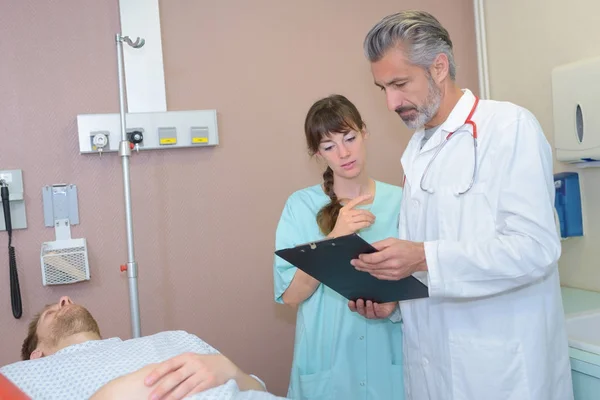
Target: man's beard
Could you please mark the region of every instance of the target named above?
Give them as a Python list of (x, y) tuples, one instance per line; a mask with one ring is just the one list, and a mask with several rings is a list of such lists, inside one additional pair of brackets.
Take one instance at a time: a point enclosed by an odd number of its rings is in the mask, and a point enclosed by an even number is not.
[(93, 332), (100, 335), (98, 324), (86, 308), (76, 305), (72, 305), (61, 313), (60, 310), (52, 326), (50, 336), (48, 339), (50, 345), (55, 346), (63, 339), (75, 334), (85, 332)]
[[(441, 91), (434, 82), (430, 74), (428, 74), (428, 95), (423, 106), (416, 107), (412, 106), (404, 107), (398, 107), (395, 111), (402, 119), (408, 128), (415, 130), (419, 129), (429, 122), (435, 115), (439, 109), (441, 102)], [(401, 113), (412, 110), (416, 110), (416, 115), (412, 115), (408, 117), (402, 117)]]

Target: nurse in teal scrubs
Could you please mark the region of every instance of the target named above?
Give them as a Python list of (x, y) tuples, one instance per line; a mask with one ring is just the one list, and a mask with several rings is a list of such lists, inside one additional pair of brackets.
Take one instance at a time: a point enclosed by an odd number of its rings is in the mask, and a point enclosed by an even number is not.
[[(377, 319), (366, 319), (348, 309), (348, 300), (277, 256), (274, 258), (274, 281), (275, 301), (297, 307), (297, 319), (293, 361), (288, 395), (290, 399), (404, 400), (402, 356), (402, 327), (400, 322), (392, 322), (389, 318)], [(356, 232), (368, 242), (375, 242), (397, 234), (398, 220), (402, 191), (400, 187), (373, 180), (366, 173), (366, 144), (368, 137), (365, 125), (356, 107), (342, 95), (333, 95), (318, 101), (310, 108), (305, 121), (305, 133), (309, 150), (328, 165), (323, 175), (324, 182), (295, 192), (287, 200), (276, 231), (276, 249), (286, 248), (329, 237), (336, 237)], [(394, 304), (385, 304), (379, 310), (387, 316), (394, 311)]]

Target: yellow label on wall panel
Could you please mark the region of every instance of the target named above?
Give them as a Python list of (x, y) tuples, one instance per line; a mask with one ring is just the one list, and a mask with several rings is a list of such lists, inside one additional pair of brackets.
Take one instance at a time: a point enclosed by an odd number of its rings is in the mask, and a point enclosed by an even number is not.
[(176, 138), (161, 138), (160, 140), (160, 144), (176, 144), (177, 141)]
[(196, 137), (192, 138), (192, 143), (208, 143), (208, 138), (204, 137)]

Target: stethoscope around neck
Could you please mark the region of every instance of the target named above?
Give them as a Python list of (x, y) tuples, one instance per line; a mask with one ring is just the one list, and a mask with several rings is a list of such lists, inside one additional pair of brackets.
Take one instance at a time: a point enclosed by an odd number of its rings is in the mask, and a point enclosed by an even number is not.
[[(468, 192), (473, 187), (477, 171), (477, 124), (471, 119), (478, 105), (479, 98), (475, 96), (475, 102), (463, 125), (456, 130), (448, 134), (442, 144), (439, 146), (427, 165), (420, 180), (420, 189), (431, 194), (435, 193), (434, 188), (425, 188), (424, 183), (425, 177), (429, 170), (431, 165), (437, 156), (444, 147), (455, 135), (462, 128), (466, 125), (471, 125), (473, 130), (473, 149), (474, 163), (472, 176), (469, 184), (465, 190), (456, 192), (455, 195), (462, 195)], [(468, 130), (463, 130), (463, 132), (468, 132)]]

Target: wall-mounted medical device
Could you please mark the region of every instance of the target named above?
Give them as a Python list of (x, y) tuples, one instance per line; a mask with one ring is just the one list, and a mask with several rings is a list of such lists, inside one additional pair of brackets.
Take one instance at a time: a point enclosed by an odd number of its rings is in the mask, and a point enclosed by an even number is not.
[(70, 226), (78, 224), (79, 220), (77, 196), (77, 187), (73, 185), (58, 184), (50, 186), (45, 186), (42, 191), (43, 199), (44, 221), (46, 227), (55, 227), (56, 241), (42, 243), (40, 256), (43, 286), (75, 283), (90, 279), (90, 274), (86, 238), (72, 239)]
[[(140, 113), (127, 113), (125, 117), (127, 136), (132, 150), (151, 150), (214, 146), (218, 145), (218, 131), (216, 110), (189, 110), (185, 111), (175, 111)], [(118, 152), (121, 138), (120, 114), (83, 114), (77, 116), (80, 153), (95, 153)]]
[(572, 163), (588, 163), (592, 161), (600, 161), (600, 113), (598, 109), (600, 105), (600, 57), (583, 60), (573, 63), (556, 67), (552, 73), (553, 112), (554, 120), (554, 144), (557, 161)]
[[(12, 230), (19, 229), (23, 229), (27, 228), (27, 223), (23, 184), (22, 170), (0, 170), (0, 180), (5, 181), (9, 194), (9, 202), (12, 226)], [(5, 231), (6, 229), (4, 218), (0, 218), (0, 231)]]
[(562, 172), (554, 175), (555, 193), (555, 206), (560, 225), (560, 234), (562, 238), (583, 236), (583, 223), (581, 193), (579, 179), (579, 174), (575, 172)]
[(8, 240), (9, 272), (10, 290), (11, 304), (13, 315), (18, 320), (22, 315), (22, 303), (18, 273), (16, 251), (13, 245), (13, 239), (12, 234), (13, 228), (26, 228), (26, 220), (23, 190), (22, 170), (5, 170), (0, 172), (0, 199), (2, 206), (2, 230), (7, 231)]

